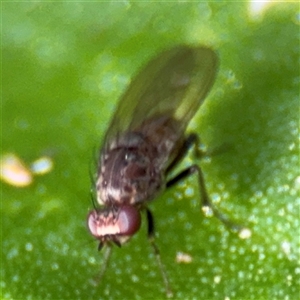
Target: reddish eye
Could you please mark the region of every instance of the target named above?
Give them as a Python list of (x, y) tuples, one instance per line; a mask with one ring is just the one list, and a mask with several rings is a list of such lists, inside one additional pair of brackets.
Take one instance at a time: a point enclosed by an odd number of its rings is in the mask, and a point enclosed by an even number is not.
[(123, 205), (125, 206), (121, 206), (119, 215), (117, 223), (120, 231), (120, 235), (132, 235), (139, 230), (141, 223), (141, 217), (139, 212), (136, 207), (128, 205)]
[(94, 210), (90, 212), (87, 219), (88, 227), (92, 235), (97, 238), (99, 237), (99, 218), (96, 210)]
[(123, 205), (115, 208), (115, 210), (111, 209), (94, 210), (89, 213), (88, 218), (88, 227), (92, 235), (96, 238), (101, 240), (101, 239), (106, 237), (108, 239), (118, 236), (126, 236), (130, 237), (139, 230), (141, 223), (141, 217), (139, 212), (137, 208), (133, 206), (127, 205)]

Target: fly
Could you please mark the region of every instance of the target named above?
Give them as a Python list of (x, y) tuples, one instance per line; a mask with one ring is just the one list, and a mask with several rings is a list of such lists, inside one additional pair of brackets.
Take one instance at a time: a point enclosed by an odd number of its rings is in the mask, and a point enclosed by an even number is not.
[(97, 200), (100, 206), (88, 214), (88, 227), (90, 232), (99, 242), (99, 250), (107, 246), (103, 265), (99, 275), (99, 280), (101, 280), (107, 267), (113, 244), (120, 246), (126, 242), (139, 230), (141, 223), (141, 211), (145, 211), (148, 224), (148, 236), (156, 258), (164, 283), (167, 296), (172, 296), (172, 292), (167, 274), (157, 246), (154, 240), (154, 219), (147, 205), (167, 188), (171, 187), (186, 177), (194, 173), (198, 175), (201, 196), (202, 206), (211, 209), (225, 224), (230, 222), (212, 206), (205, 187), (203, 174), (200, 167), (195, 164), (183, 170), (173, 178), (169, 178), (172, 170), (185, 156), (189, 149), (194, 146), (196, 154), (200, 155), (198, 134), (185, 135), (185, 131), (190, 121), (202, 103), (213, 85), (218, 67), (218, 57), (212, 49), (205, 47), (178, 46), (162, 53), (148, 63), (138, 74), (129, 86), (118, 105), (104, 139), (104, 144), (100, 153), (96, 179), (96, 186)]

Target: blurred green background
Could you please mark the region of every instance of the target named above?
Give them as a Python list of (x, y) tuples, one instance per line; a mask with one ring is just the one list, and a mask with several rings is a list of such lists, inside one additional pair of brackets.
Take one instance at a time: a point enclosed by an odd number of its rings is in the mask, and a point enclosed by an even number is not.
[[(252, 237), (244, 240), (224, 227), (217, 218), (205, 218), (201, 212), (196, 178), (191, 178), (166, 192), (150, 205), (156, 220), (157, 242), (175, 294), (174, 299), (298, 299), (300, 270), (299, 261), (299, 205), (300, 201), (299, 150), (299, 3), (277, 3), (256, 16), (250, 11), (248, 2), (225, 3), (221, 2), (124, 2), (47, 2), (2, 3), (2, 136), (1, 153), (14, 153), (28, 163), (44, 154), (52, 155), (55, 166), (53, 171), (45, 176), (35, 177), (33, 184), (25, 188), (18, 188), (2, 183), (1, 192), (2, 249), (1, 284), (2, 299), (165, 299), (163, 283), (146, 236), (145, 219), (139, 233), (127, 244), (120, 249), (114, 249), (111, 262), (102, 284), (96, 288), (89, 283), (99, 270), (104, 253), (97, 253), (97, 244), (86, 230), (86, 215), (92, 207), (89, 194), (91, 183), (89, 172), (93, 170), (94, 158), (118, 99), (138, 69), (161, 50), (178, 44), (207, 45), (216, 50), (220, 58), (219, 73), (213, 89), (191, 124), (191, 130), (197, 131), (209, 149), (229, 142), (233, 147), (225, 153), (200, 162), (204, 170), (208, 191), (218, 207), (232, 218), (252, 229)], [(175, 259), (178, 252), (188, 253), (193, 259), (190, 264), (177, 263)], [(184, 164), (193, 162), (190, 156)]]

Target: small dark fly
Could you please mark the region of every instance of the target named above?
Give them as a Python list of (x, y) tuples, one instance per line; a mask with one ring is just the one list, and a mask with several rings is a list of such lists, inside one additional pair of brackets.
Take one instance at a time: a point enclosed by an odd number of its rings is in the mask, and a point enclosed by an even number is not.
[(170, 173), (193, 145), (196, 154), (200, 155), (198, 134), (185, 135), (187, 125), (195, 114), (213, 85), (218, 67), (218, 57), (212, 49), (205, 47), (198, 47), (178, 46), (162, 53), (148, 63), (136, 76), (121, 99), (105, 136), (104, 144), (100, 154), (96, 180), (97, 201), (101, 205), (88, 214), (88, 227), (91, 233), (99, 242), (99, 251), (105, 244), (107, 248), (104, 261), (99, 277), (101, 279), (107, 267), (113, 244), (120, 246), (126, 242), (139, 230), (141, 223), (140, 211), (145, 211), (147, 216), (149, 241), (153, 248), (157, 262), (163, 278), (167, 296), (172, 295), (169, 281), (156, 244), (154, 240), (154, 222), (152, 214), (148, 207), (148, 203), (157, 197), (162, 192), (186, 177), (194, 173), (198, 174), (202, 206), (209, 208), (226, 224), (227, 220), (212, 206), (205, 187), (203, 174), (199, 166), (195, 164), (185, 169), (173, 178), (169, 178)]

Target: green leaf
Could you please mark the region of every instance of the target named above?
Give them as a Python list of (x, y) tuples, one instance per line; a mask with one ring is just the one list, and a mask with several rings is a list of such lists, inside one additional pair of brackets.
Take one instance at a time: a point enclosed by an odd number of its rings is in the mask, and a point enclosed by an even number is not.
[[(86, 215), (91, 208), (89, 170), (93, 170), (94, 160), (104, 134), (119, 98), (138, 69), (161, 50), (179, 44), (210, 46), (219, 53), (220, 63), (218, 77), (212, 91), (191, 123), (190, 130), (197, 131), (210, 150), (225, 143), (232, 146), (224, 153), (199, 162), (203, 169), (208, 190), (216, 206), (230, 217), (251, 230), (252, 238), (244, 239), (231, 232), (216, 218), (206, 218), (201, 212), (196, 178), (190, 178), (166, 192), (150, 205), (156, 221), (156, 240), (175, 294), (173, 299), (299, 299), (299, 200), (299, 6), (295, 3), (278, 3), (268, 8), (260, 15), (252, 16), (249, 3), (201, 2), (125, 2), (2, 2), (2, 154), (13, 153), (29, 164), (43, 155), (51, 156), (55, 169), (43, 176), (35, 176), (32, 184), (22, 189), (2, 182), (1, 208), (2, 228), (2, 259), (1, 286), (3, 299), (164, 299), (163, 282), (147, 239), (145, 219), (139, 233), (120, 249), (114, 248), (109, 267), (100, 286), (91, 286), (91, 280), (100, 270), (104, 253), (97, 253), (97, 244), (86, 230)], [(192, 261), (186, 264), (176, 262), (176, 256), (180, 251), (192, 256)], [(193, 162), (191, 155), (183, 164), (188, 165)]]

